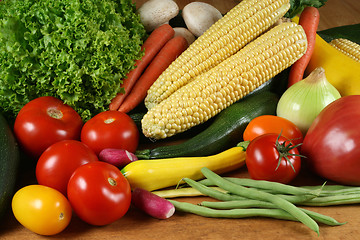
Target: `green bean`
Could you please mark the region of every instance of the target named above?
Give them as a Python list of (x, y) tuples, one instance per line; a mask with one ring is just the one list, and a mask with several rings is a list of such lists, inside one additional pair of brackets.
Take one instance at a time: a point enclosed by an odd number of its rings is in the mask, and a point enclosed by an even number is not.
[(341, 195), (347, 195), (356, 194), (360, 194), (360, 188), (344, 188), (346, 189), (330, 190), (325, 190), (321, 191), (319, 196), (324, 196)]
[[(322, 189), (321, 185), (320, 187), (319, 185), (317, 189), (309, 189), (296, 187), (289, 185), (276, 182), (261, 180), (256, 180), (244, 178), (226, 177), (223, 178), (233, 183), (238, 184), (242, 186), (255, 188), (257, 189), (268, 190), (272, 193), (277, 194), (279, 193), (297, 195), (313, 195), (314, 197), (319, 195)], [(205, 179), (200, 181), (201, 184), (208, 185), (212, 183), (209, 179)]]
[(342, 205), (351, 204), (360, 203), (360, 193), (358, 193), (354, 194), (338, 195), (330, 196), (318, 197), (301, 203), (301, 205), (308, 206), (327, 206)]
[(219, 202), (218, 200), (217, 202), (211, 201), (202, 201), (199, 205), (206, 207), (220, 209), (232, 209), (251, 208), (276, 208), (278, 207), (269, 202), (251, 199), (246, 199), (242, 200), (224, 201)]
[(281, 209), (239, 209), (223, 210), (213, 209), (205, 207), (190, 203), (177, 201), (173, 200), (169, 200), (175, 207), (176, 210), (179, 211), (191, 213), (206, 217), (223, 218), (237, 218), (260, 217), (258, 216), (266, 217), (270, 217), (279, 219), (288, 220), (298, 221), (299, 220), (289, 214), (285, 211)]
[(314, 219), (314, 220), (319, 222), (330, 226), (337, 226), (345, 224), (347, 222), (341, 223), (340, 223), (336, 220), (333, 218), (329, 216), (324, 215), (316, 212), (301, 208), (299, 208), (299, 209), (307, 214)]
[[(161, 190), (151, 192), (163, 198), (169, 198), (186, 197), (198, 196), (202, 196), (206, 195), (202, 193), (196, 189), (192, 187), (182, 187), (184, 188), (180, 188)], [(218, 187), (209, 187), (211, 188), (218, 191), (222, 191), (225, 192), (224, 190)]]
[(228, 191), (244, 197), (247, 197), (252, 199), (268, 201), (271, 202), (280, 208), (284, 210), (314, 231), (319, 235), (319, 227), (317, 223), (310, 217), (305, 213), (297, 208), (294, 204), (282, 198), (275, 195), (249, 188), (244, 187), (233, 183), (225, 179), (213, 172), (207, 168), (202, 168), (202, 172), (204, 176), (214, 182), (218, 186)]
[(312, 195), (292, 195), (278, 194), (274, 194), (274, 195), (290, 202), (294, 204), (300, 204), (304, 202), (307, 202), (318, 197), (316, 197)]
[[(231, 209), (252, 208), (278, 208), (274, 204), (267, 202), (256, 200), (240, 200), (236, 201), (216, 202), (205, 201), (201, 202), (200, 205), (206, 207), (225, 210), (226, 209)], [(320, 223), (328, 225), (333, 226), (343, 225), (345, 223), (340, 223), (333, 218), (330, 217), (316, 212), (301, 208), (299, 208), (299, 209), (307, 214), (316, 221)]]
[(235, 195), (231, 195), (227, 193), (216, 190), (213, 188), (208, 187), (200, 183), (188, 178), (183, 178), (183, 181), (187, 183), (190, 186), (207, 196), (214, 198), (218, 200), (226, 201), (237, 200), (245, 199), (244, 197)]
[[(184, 178), (183, 181), (195, 189), (203, 194), (216, 199), (218, 200), (227, 201), (237, 200), (248, 199), (248, 197), (240, 196), (235, 194), (227, 193), (223, 189), (221, 192), (215, 189), (202, 184), (201, 183), (202, 181), (197, 182), (193, 180), (188, 178)], [(299, 195), (295, 196), (291, 195), (277, 195), (284, 199), (294, 204), (305, 202), (309, 200), (314, 198), (316, 196), (310, 195)]]
[[(323, 191), (332, 191), (345, 190), (349, 190), (360, 191), (360, 187), (353, 186), (341, 185), (323, 185)], [(320, 186), (301, 186), (301, 188), (303, 188), (313, 190), (318, 188)]]

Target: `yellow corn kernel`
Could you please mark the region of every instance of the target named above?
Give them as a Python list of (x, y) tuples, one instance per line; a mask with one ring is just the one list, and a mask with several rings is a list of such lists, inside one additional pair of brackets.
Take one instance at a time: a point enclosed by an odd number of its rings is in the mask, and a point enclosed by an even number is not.
[(358, 62), (360, 62), (360, 45), (347, 39), (341, 38), (337, 38), (339, 39), (334, 39), (330, 42), (330, 46), (331, 45), (353, 59)]
[(194, 42), (164, 71), (149, 89), (145, 101), (145, 106), (150, 109), (169, 96), (178, 89), (186, 84), (202, 73), (207, 71), (235, 53), (251, 41), (267, 30), (287, 12), (290, 6), (289, 0), (265, 0), (261, 1), (255, 0), (243, 0), (223, 17), (214, 24), (202, 35)]
[[(179, 89), (146, 113), (142, 120), (143, 133), (146, 137), (157, 139), (165, 138), (184, 131), (190, 128), (206, 121), (217, 114), (224, 109), (245, 96), (250, 92), (291, 65), (296, 61), (305, 53), (307, 46), (306, 36), (302, 27), (294, 23), (284, 23), (273, 28), (246, 46), (238, 52), (215, 67), (204, 73), (198, 76), (191, 82)], [(163, 122), (168, 124), (157, 124)]]

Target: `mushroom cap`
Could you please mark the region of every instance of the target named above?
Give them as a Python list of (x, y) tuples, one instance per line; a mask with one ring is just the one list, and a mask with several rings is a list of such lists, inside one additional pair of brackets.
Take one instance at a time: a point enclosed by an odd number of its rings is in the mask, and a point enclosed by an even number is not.
[(156, 28), (161, 25), (169, 22), (169, 20), (173, 18), (179, 14), (179, 8), (177, 4), (177, 3), (172, 0), (149, 0), (139, 7), (138, 12), (141, 21), (145, 28), (147, 32), (151, 32), (152, 31)]
[(188, 44), (189, 45), (195, 41), (195, 37), (187, 28), (181, 27), (174, 27), (175, 35), (173, 36), (179, 36), (179, 35), (184, 37), (187, 40)]
[(182, 16), (187, 27), (197, 38), (204, 33), (207, 29), (222, 17), (221, 13), (218, 9), (211, 5), (207, 3), (201, 2), (193, 2), (188, 4), (184, 7), (182, 12)]

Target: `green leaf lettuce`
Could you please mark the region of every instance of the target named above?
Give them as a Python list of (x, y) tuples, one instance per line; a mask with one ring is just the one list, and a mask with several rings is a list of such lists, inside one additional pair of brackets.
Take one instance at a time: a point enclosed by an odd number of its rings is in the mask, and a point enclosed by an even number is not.
[(102, 111), (107, 110), (111, 99), (119, 92), (123, 91), (120, 86), (127, 73), (134, 68), (134, 62), (142, 56), (141, 46), (146, 33), (135, 8), (131, 0), (6, 0), (0, 2), (0, 110), (9, 117), (14, 118), (23, 105), (31, 100), (40, 96), (56, 96), (74, 108), (81, 116), (85, 120)]

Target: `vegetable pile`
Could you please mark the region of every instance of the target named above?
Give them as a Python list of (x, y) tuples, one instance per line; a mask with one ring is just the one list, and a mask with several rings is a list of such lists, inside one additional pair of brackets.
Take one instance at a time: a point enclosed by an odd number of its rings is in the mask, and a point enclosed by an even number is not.
[[(243, 0), (224, 16), (209, 4), (189, 4), (180, 12), (176, 2), (169, 0), (150, 0), (138, 9), (128, 0), (60, 1), (48, 0), (0, 1), (0, 114), (15, 122), (0, 121), (4, 134), (0, 148), (0, 176), (9, 176), (1, 187), (0, 211), (9, 209), (9, 199), (14, 216), (23, 226), (40, 235), (57, 235), (70, 224), (73, 214), (90, 225), (101, 226), (111, 224), (123, 217), (133, 207), (156, 219), (168, 219), (179, 211), (197, 214), (205, 217), (228, 218), (267, 217), (301, 222), (319, 235), (319, 223), (332, 226), (345, 224), (330, 217), (300, 206), (327, 206), (360, 203), (360, 171), (359, 84), (357, 73), (360, 66), (356, 52), (343, 49), (360, 49), (358, 44), (342, 40), (332, 42), (340, 51), (317, 35), (319, 8), (325, 1)], [(22, 187), (13, 194), (20, 149), (24, 159), (36, 165), (34, 169), (37, 184)], [(309, 171), (331, 182), (318, 186), (293, 186), (301, 171)], [(195, 204), (169, 198), (200, 196), (212, 199)], [(234, 177), (232, 173), (245, 166), (250, 178)], [(183, 17), (184, 27), (173, 27), (171, 19)], [(164, 140), (182, 140), (179, 144)], [(157, 139), (160, 146), (151, 145)], [(162, 4), (168, 6), (160, 11)]]
[(0, 106), (5, 116), (14, 118), (21, 108), (29, 101), (41, 96), (53, 96), (59, 98), (76, 110), (85, 121), (100, 112), (105, 111), (112, 98), (121, 90), (120, 84), (128, 72), (134, 68), (135, 60), (139, 59), (143, 53), (140, 48), (146, 33), (139, 17), (135, 12), (135, 5), (129, 0), (124, 1), (104, 0), (74, 0), (57, 1), (53, 0), (27, 0), (23, 1), (1, 1), (0, 9)]

